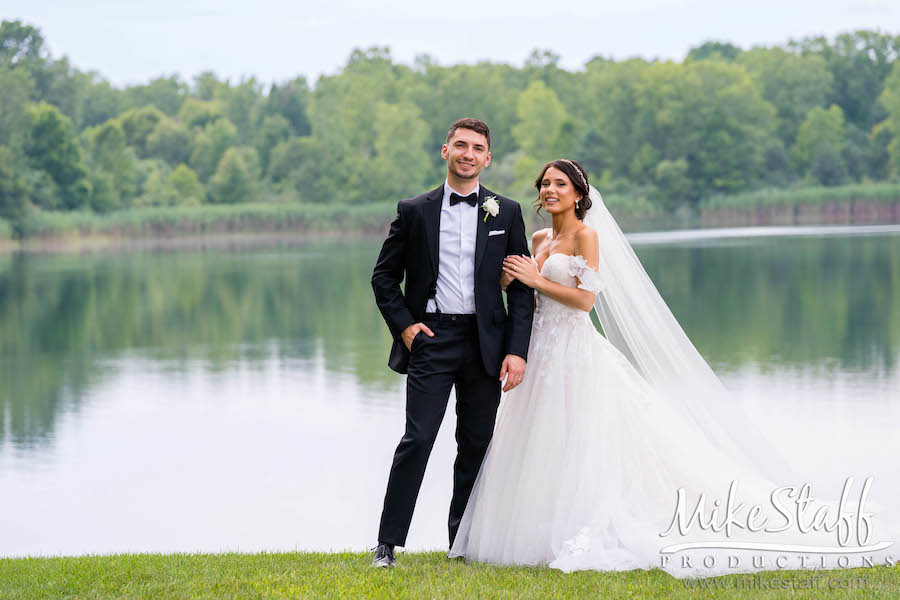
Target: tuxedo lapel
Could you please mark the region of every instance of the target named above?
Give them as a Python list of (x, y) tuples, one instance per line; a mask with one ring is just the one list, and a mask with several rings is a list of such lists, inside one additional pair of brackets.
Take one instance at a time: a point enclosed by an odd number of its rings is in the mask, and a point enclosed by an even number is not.
[(444, 189), (444, 185), (442, 184), (437, 188), (430, 192), (423, 206), (423, 215), (428, 252), (434, 277), (437, 278), (438, 268), (439, 246), (440, 218)]
[[(484, 211), (482, 207), (485, 198), (493, 194), (484, 188), (484, 186), (480, 186), (479, 190), (478, 205), (478, 215), (475, 252), (475, 273), (477, 274), (486, 245), (489, 230), (494, 218)], [(484, 214), (488, 215), (485, 221)]]

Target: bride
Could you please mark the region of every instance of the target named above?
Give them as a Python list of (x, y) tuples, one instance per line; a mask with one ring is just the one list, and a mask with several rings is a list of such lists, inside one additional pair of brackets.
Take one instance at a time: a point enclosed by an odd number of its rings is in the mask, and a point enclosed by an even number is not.
[[(831, 568), (849, 566), (891, 563), (895, 560), (870, 521), (862, 522), (876, 505), (866, 501), (862, 478), (851, 482), (845, 501), (816, 502), (816, 488), (803, 490), (804, 479), (747, 424), (744, 410), (733, 400), (677, 323), (578, 162), (558, 159), (547, 164), (537, 179), (540, 207), (552, 216), (552, 227), (533, 234), (532, 259), (510, 255), (504, 264), (504, 286), (515, 278), (536, 290), (536, 307), (524, 381), (503, 398), (492, 438), (449, 556), (500, 564), (545, 565), (565, 571), (662, 568), (676, 577), (703, 576), (781, 568)], [(589, 315), (593, 307), (604, 333), (598, 332)]]

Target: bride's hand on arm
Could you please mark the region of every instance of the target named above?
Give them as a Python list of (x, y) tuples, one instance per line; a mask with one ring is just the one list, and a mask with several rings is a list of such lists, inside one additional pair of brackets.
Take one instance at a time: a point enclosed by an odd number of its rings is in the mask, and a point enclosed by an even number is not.
[[(593, 306), (595, 298), (595, 293), (578, 287), (572, 288), (559, 284), (541, 276), (537, 269), (536, 265), (531, 259), (521, 256), (508, 256), (504, 261), (503, 270), (530, 287), (568, 306), (589, 312)], [(599, 253), (596, 235), (591, 229), (583, 229), (577, 239), (575, 253), (583, 256), (591, 269), (596, 269), (599, 262)]]
[(541, 278), (534, 261), (529, 257), (522, 255), (509, 255), (504, 259), (503, 266), (503, 278), (517, 279), (529, 287), (536, 289), (536, 281)]

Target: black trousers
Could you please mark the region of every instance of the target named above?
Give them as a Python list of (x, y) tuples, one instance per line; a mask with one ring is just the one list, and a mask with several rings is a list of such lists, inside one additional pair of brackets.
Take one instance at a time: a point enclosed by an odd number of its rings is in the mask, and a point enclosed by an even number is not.
[(378, 541), (404, 547), (408, 531), (428, 460), (445, 412), (452, 385), (456, 386), (457, 440), (457, 456), (454, 467), (454, 483), (448, 522), (451, 547), (475, 480), (492, 436), (501, 390), (500, 380), (486, 373), (480, 351), (475, 315), (453, 315), (427, 313), (423, 321), (435, 333), (433, 338), (420, 331), (413, 341), (408, 369), (405, 432), (395, 452), (386, 492), (378, 537)]

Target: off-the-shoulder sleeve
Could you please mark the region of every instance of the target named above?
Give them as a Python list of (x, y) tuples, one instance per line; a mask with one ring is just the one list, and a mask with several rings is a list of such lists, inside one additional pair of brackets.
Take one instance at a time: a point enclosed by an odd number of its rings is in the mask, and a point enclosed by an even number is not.
[(570, 261), (569, 275), (577, 277), (580, 281), (577, 287), (595, 293), (599, 293), (605, 287), (598, 272), (590, 267), (584, 257), (580, 255), (571, 256)]

